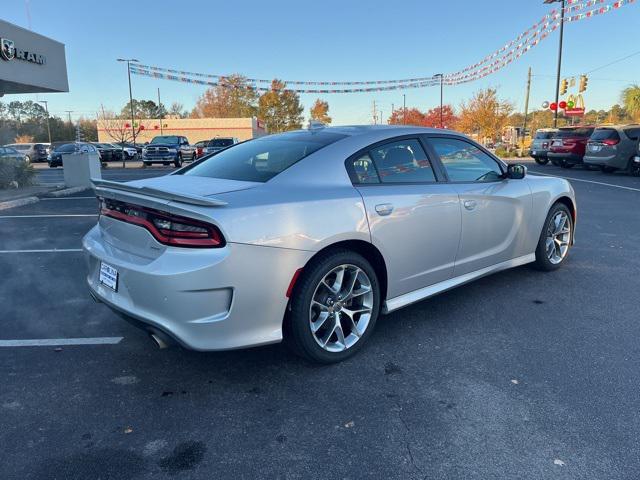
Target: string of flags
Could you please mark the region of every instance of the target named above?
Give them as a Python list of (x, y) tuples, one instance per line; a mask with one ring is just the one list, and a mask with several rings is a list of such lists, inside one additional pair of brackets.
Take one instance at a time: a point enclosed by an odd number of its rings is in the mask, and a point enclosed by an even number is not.
[[(455, 85), (475, 81), (492, 74), (505, 67), (536, 46), (561, 26), (561, 12), (554, 8), (536, 23), (499, 49), (475, 63), (453, 73), (423, 77), (389, 80), (359, 81), (305, 81), (299, 80), (283, 81), (287, 87), (283, 90), (303, 94), (329, 94), (377, 92), (405, 89), (422, 88), (438, 85), (442, 82), (446, 85)], [(185, 71), (136, 63), (132, 63), (130, 67), (132, 74), (154, 78), (213, 87), (221, 86), (231, 88), (237, 88), (226, 80), (229, 76)], [(602, 15), (636, 2), (636, 0), (618, 0), (607, 5), (603, 5), (607, 0), (567, 0), (565, 23), (580, 21)], [(270, 92), (272, 79), (247, 78), (242, 88), (249, 88), (258, 92)], [(340, 88), (316, 88), (318, 87), (342, 87)]]

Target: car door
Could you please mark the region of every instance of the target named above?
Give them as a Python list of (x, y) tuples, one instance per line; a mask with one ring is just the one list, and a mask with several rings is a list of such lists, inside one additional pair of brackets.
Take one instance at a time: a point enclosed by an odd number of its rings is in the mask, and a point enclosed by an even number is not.
[(449, 279), (452, 275), (461, 229), (461, 215), (458, 195), (452, 185), (438, 181), (439, 177), (426, 153), (423, 145), (418, 137), (400, 137), (389, 141), (373, 145), (350, 158), (347, 165), (352, 181), (364, 200), (372, 241), (385, 258), (388, 277), (388, 299)]
[(530, 235), (538, 233), (528, 231), (532, 205), (531, 191), (526, 180), (506, 179), (503, 173), (505, 169), (499, 161), (464, 137), (448, 136), (430, 136), (426, 139), (429, 149), (440, 163), (449, 183), (459, 195), (461, 207), (462, 228), (460, 244), (456, 257), (454, 272), (456, 277), (529, 254)]

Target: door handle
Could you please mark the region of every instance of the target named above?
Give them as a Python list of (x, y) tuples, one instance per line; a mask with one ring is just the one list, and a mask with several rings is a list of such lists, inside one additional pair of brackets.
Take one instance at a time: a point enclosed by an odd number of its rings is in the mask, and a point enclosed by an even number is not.
[(477, 205), (477, 202), (473, 200), (465, 200), (463, 203), (465, 209), (470, 210), (470, 211), (475, 209)]
[(393, 209), (394, 209), (393, 205), (389, 203), (384, 203), (386, 204), (379, 204), (375, 206), (375, 209), (377, 213), (381, 216), (386, 216), (392, 213)]

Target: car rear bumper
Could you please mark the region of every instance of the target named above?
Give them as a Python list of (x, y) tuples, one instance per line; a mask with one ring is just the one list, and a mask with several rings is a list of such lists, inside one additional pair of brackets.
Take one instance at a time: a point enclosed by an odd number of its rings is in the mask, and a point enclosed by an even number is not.
[[(87, 282), (93, 296), (119, 313), (134, 319), (136, 324), (149, 331), (158, 330), (168, 335), (187, 348), (203, 351), (231, 349), (278, 342), (282, 339), (282, 323), (287, 303), (286, 292), (295, 271), (303, 266), (313, 253), (305, 251), (229, 243), (222, 249), (195, 249), (167, 247), (156, 243), (149, 233), (149, 258), (143, 257), (133, 251), (125, 251), (111, 244), (98, 224), (82, 240), (88, 264)], [(100, 265), (103, 261), (118, 270), (117, 292), (99, 282)], [(126, 224), (126, 228), (137, 229), (133, 233), (140, 236), (141, 227)]]
[(549, 151), (547, 157), (551, 160), (558, 160), (562, 161), (563, 160), (568, 163), (577, 164), (582, 163), (583, 159), (583, 155), (570, 152), (553, 152)]
[(543, 150), (531, 149), (529, 152), (529, 156), (533, 157), (534, 158), (547, 158), (548, 151), (547, 150)]
[(597, 166), (604, 166), (613, 168), (618, 169), (623, 169), (627, 168), (628, 159), (623, 158), (617, 155), (609, 156), (593, 156), (585, 155), (583, 161), (586, 164)]

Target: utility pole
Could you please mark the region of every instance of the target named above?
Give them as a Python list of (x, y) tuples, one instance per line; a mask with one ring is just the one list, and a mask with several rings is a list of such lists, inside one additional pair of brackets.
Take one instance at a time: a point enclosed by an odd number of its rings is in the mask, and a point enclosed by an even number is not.
[(48, 101), (38, 101), (38, 103), (41, 103), (45, 105), (46, 116), (47, 126), (48, 136), (49, 144), (51, 144), (51, 139), (52, 141), (51, 135), (49, 118), (48, 105)]
[(443, 75), (444, 74), (440, 73), (433, 76), (438, 77), (439, 77), (440, 81), (440, 129), (444, 128), (443, 117)]
[[(566, 0), (545, 0), (544, 3), (546, 4), (557, 3), (561, 3), (561, 18), (560, 22), (559, 43), (559, 49), (557, 67), (556, 89), (555, 98), (555, 104), (558, 105), (559, 99), (559, 95), (561, 79), (562, 54), (563, 48), (563, 35), (564, 29), (565, 7)], [(553, 124), (554, 128), (557, 128), (557, 124), (558, 118), (559, 106), (554, 112), (554, 120)]]
[(71, 125), (72, 123), (71, 117), (71, 113), (73, 113), (73, 111), (66, 110), (68, 111), (64, 111), (68, 114), (68, 121)]
[(378, 124), (377, 123), (377, 117), (376, 102), (377, 101), (373, 100), (373, 107), (372, 114), (374, 122), (374, 125)]
[(157, 90), (158, 98), (158, 113), (160, 124), (161, 135), (163, 135), (163, 124), (162, 119), (163, 121), (162, 114), (161, 104), (160, 95), (160, 90), (158, 86)]
[(532, 69), (533, 68), (529, 67), (528, 72), (527, 86), (526, 90), (525, 103), (524, 119), (523, 124), (522, 139), (521, 148), (525, 149), (524, 148), (524, 143), (526, 135), (527, 119), (529, 103), (530, 93), (532, 74)]
[(117, 61), (120, 62), (127, 62), (128, 81), (130, 101), (131, 121), (131, 125), (133, 140), (134, 148), (136, 144), (136, 136), (134, 122), (135, 124), (135, 117), (133, 101), (132, 94), (131, 80), (130, 67), (130, 62), (138, 62), (138, 59), (126, 59), (118, 58)]

